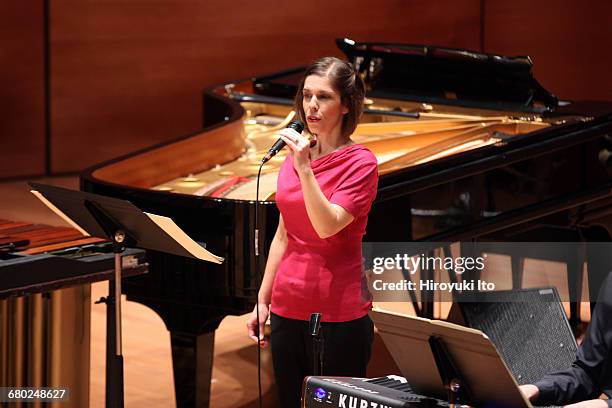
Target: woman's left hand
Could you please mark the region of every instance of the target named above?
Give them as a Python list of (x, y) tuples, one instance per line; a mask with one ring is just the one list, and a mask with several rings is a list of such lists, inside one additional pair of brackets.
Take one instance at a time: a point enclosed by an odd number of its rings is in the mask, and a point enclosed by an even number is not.
[(284, 128), (279, 132), (280, 136), (285, 142), (288, 148), (292, 150), (294, 168), (299, 174), (307, 172), (311, 170), (310, 161), (310, 143), (308, 139), (292, 129), (288, 128)]

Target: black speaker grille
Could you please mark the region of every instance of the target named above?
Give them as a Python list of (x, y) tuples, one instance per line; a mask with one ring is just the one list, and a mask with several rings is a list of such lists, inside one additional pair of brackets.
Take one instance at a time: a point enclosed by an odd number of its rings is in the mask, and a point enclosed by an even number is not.
[(558, 294), (554, 288), (542, 288), (489, 292), (479, 294), (479, 302), (461, 302), (460, 306), (467, 324), (485, 333), (495, 345), (519, 384), (533, 383), (548, 373), (570, 367), (575, 358), (577, 347), (573, 334), (559, 300)]

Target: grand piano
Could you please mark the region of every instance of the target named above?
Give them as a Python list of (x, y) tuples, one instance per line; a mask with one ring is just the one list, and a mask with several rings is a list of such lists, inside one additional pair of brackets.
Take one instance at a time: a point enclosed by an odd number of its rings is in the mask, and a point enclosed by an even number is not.
[[(447, 242), (483, 239), (500, 240), (609, 240), (612, 223), (612, 103), (563, 102), (542, 87), (533, 77), (530, 57), (507, 57), (448, 48), (380, 43), (362, 43), (340, 38), (336, 43), (364, 78), (367, 88), (366, 110), (352, 139), (367, 146), (378, 158), (380, 176), (379, 191), (370, 215), (366, 241), (426, 241)], [(277, 172), (284, 158), (283, 152), (263, 166), (258, 211), (261, 256), (254, 255), (255, 177), (262, 157), (292, 117), (292, 99), (304, 67), (219, 85), (204, 91), (203, 130), (95, 166), (82, 174), (81, 187), (85, 191), (126, 199), (147, 211), (172, 217), (181, 228), (227, 261), (221, 265), (206, 264), (152, 252), (148, 253), (149, 274), (125, 279), (123, 290), (129, 300), (145, 304), (160, 315), (171, 335), (176, 400), (179, 407), (208, 406), (215, 329), (226, 315), (242, 314), (251, 310), (279, 215), (274, 202)], [(607, 267), (601, 257), (591, 262), (589, 268)]]

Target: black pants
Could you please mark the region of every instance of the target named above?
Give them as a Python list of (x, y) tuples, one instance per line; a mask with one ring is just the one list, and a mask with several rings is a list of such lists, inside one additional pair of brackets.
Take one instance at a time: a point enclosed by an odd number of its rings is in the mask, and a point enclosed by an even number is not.
[[(305, 321), (290, 319), (271, 314), (271, 346), (276, 383), (282, 408), (299, 408), (301, 395), (302, 384), (304, 377), (313, 374), (313, 353), (312, 338), (309, 333), (309, 322)], [(352, 321), (335, 323), (322, 323), (322, 333), (324, 340), (323, 374), (327, 376), (342, 376), (365, 377), (367, 364), (370, 358), (373, 338), (373, 324), (368, 315)]]

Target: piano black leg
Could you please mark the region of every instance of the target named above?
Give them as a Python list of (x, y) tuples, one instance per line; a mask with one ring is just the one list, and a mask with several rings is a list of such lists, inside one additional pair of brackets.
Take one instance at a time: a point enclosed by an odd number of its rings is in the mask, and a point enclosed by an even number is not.
[(171, 332), (171, 341), (176, 404), (177, 408), (209, 408), (210, 391), (214, 348), (215, 331), (212, 332), (196, 335)]
[[(435, 318), (434, 317), (434, 292), (427, 290), (421, 290), (421, 300), (420, 317), (431, 319)], [(421, 274), (421, 280), (429, 281), (434, 279), (435, 273), (435, 269), (431, 267), (427, 267), (422, 269)], [(431, 258), (435, 257), (435, 252), (431, 250), (427, 252), (427, 256)]]
[[(475, 242), (466, 241), (460, 243), (460, 256), (465, 257), (471, 258), (475, 258), (483, 256), (482, 251)], [(468, 281), (472, 280), (476, 281), (481, 278), (481, 271), (476, 268), (470, 270), (466, 270), (461, 276), (461, 281)]]
[(588, 246), (586, 256), (588, 269), (588, 283), (591, 312), (595, 306), (598, 293), (607, 276), (612, 270), (612, 254), (598, 247), (597, 242), (602, 242), (604, 246), (612, 240), (610, 233), (604, 227), (594, 226), (588, 229), (584, 232), (586, 239), (592, 243), (592, 246)]
[(525, 258), (520, 256), (511, 256), (512, 281), (512, 289), (516, 290), (522, 288), (522, 285), (524, 273), (524, 264)]
[(578, 248), (576, 253), (571, 254), (567, 262), (567, 276), (568, 290), (570, 302), (570, 313), (569, 322), (572, 329), (576, 332), (581, 322), (581, 304), (584, 272), (583, 272), (585, 257), (585, 252), (583, 247)]

